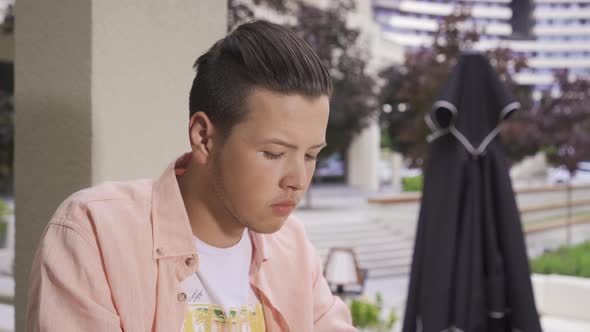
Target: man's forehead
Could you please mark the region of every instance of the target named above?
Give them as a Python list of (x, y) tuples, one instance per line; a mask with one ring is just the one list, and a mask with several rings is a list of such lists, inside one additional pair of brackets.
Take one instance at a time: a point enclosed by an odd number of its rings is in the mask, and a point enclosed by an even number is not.
[(262, 89), (257, 89), (246, 99), (247, 114), (239, 126), (244, 135), (248, 135), (248, 140), (254, 140), (258, 143), (264, 140), (281, 140), (289, 143), (307, 146), (316, 145), (324, 142), (326, 129), (329, 113), (329, 103), (327, 95), (324, 99), (317, 97), (312, 99), (299, 95), (290, 95), (278, 93)]

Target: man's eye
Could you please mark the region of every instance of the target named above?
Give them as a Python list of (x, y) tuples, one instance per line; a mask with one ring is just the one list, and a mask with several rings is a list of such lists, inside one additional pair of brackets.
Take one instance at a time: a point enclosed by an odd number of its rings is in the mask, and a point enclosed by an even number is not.
[(264, 155), (267, 159), (278, 159), (282, 157), (283, 155), (283, 153), (281, 153), (277, 154), (266, 151), (265, 150)]
[(307, 160), (313, 161), (317, 160), (317, 156), (307, 154), (306, 156), (305, 156)]

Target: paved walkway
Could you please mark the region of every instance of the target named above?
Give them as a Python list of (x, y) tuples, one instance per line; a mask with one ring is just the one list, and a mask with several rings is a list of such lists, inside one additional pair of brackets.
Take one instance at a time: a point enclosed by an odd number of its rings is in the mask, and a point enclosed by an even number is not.
[(14, 318), (15, 314), (13, 305), (1, 304), (0, 305), (0, 332), (13, 332), (14, 330)]
[[(14, 331), (14, 306), (10, 304), (6, 304), (0, 303), (0, 332), (10, 332)], [(13, 278), (9, 276), (0, 276), (0, 298), (9, 298), (14, 297), (14, 289), (15, 283)]]

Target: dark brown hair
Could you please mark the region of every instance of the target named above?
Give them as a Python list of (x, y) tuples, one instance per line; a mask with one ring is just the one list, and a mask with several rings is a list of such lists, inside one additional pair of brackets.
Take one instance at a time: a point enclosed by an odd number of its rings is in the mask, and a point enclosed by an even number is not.
[(241, 25), (225, 37), (217, 42), (205, 53), (198, 58), (194, 65), (196, 72), (190, 93), (189, 107), (191, 116), (195, 113), (201, 111), (208, 115), (215, 126), (219, 128), (223, 135), (228, 135), (232, 127), (244, 119), (248, 111), (243, 107), (246, 96), (256, 88), (262, 88), (285, 94), (299, 94), (307, 97), (330, 96), (332, 92), (332, 82), (329, 73), (309, 44), (282, 26), (264, 21), (255, 21)]

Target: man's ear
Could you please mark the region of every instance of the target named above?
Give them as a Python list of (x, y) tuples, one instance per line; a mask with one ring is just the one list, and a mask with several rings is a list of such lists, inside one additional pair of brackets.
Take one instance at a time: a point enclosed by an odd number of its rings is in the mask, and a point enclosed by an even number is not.
[(213, 140), (215, 129), (208, 116), (202, 112), (197, 112), (190, 118), (189, 129), (189, 135), (191, 147), (193, 154), (198, 162), (205, 165), (210, 158), (213, 145)]

